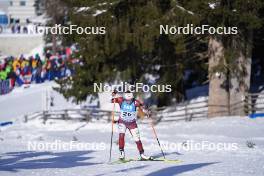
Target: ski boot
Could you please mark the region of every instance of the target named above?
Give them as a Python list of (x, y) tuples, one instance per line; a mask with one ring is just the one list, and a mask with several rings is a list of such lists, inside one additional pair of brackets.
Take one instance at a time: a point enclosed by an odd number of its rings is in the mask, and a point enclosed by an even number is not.
[(122, 150), (120, 150), (119, 160), (125, 160), (125, 152)]
[(144, 153), (140, 154), (140, 160), (145, 161), (149, 160), (153, 160), (154, 158), (153, 157), (144, 155)]

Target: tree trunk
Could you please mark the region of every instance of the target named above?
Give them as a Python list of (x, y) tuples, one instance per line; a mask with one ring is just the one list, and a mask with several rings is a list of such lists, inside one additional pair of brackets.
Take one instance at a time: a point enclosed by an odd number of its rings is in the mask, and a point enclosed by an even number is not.
[(242, 52), (240, 52), (240, 56), (237, 59), (237, 64), (238, 70), (237, 74), (234, 74), (231, 79), (231, 83), (229, 91), (230, 91), (230, 98), (231, 112), (232, 115), (237, 115), (242, 116), (246, 115), (244, 109), (244, 102), (245, 98), (249, 91), (250, 87), (251, 67), (251, 63), (252, 61), (250, 57), (244, 56), (246, 55)]
[(229, 96), (227, 88), (227, 79), (225, 74), (223, 73), (214, 71), (215, 67), (224, 62), (224, 49), (223, 44), (220, 40), (215, 37), (210, 37), (209, 42), (208, 48), (209, 60), (209, 65), (208, 69), (209, 73), (209, 90), (208, 111), (208, 117), (223, 116), (227, 116), (229, 113), (228, 105), (229, 101)]
[(234, 72), (237, 74), (232, 74), (231, 80), (231, 84), (229, 89), (230, 93), (230, 104), (232, 108), (232, 115), (237, 115), (242, 116), (246, 115), (245, 108), (244, 110), (245, 104), (245, 97), (246, 97), (248, 93), (250, 88), (251, 68), (252, 60), (251, 56), (252, 52), (252, 47), (250, 46), (250, 42), (251, 44), (253, 40), (253, 31), (249, 29), (247, 37), (241, 42), (240, 40), (240, 42), (235, 45), (237, 45), (239, 49), (239, 53), (238, 58), (236, 58), (235, 63), (237, 67), (237, 71)]

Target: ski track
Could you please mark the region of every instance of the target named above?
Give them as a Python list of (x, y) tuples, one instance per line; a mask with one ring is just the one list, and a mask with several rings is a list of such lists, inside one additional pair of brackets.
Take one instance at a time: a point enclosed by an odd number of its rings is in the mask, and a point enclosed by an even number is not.
[[(245, 117), (225, 117), (198, 121), (192, 122), (160, 123), (156, 128), (161, 143), (168, 142), (182, 143), (185, 141), (192, 140), (196, 142), (208, 141), (215, 142), (238, 143), (238, 149), (233, 151), (199, 150), (186, 151), (184, 150), (164, 150), (168, 159), (179, 159), (183, 161), (182, 163), (172, 163), (144, 161), (138, 161), (121, 164), (109, 165), (107, 163), (109, 155), (109, 148), (111, 125), (100, 123), (89, 123), (78, 131), (74, 130), (83, 124), (83, 122), (48, 121), (46, 125), (42, 124), (40, 120), (36, 120), (26, 123), (16, 121), (14, 125), (1, 128), (0, 137), (4, 140), (0, 141), (0, 172), (1, 176), (17, 175), (36, 176), (52, 175), (57, 176), (90, 175), (97, 176), (120, 175), (145, 175), (149, 176), (166, 175), (179, 175), (188, 176), (192, 175), (201, 176), (223, 176), (227, 175), (232, 176), (248, 176), (252, 175), (260, 176), (264, 176), (264, 139), (263, 135), (264, 127), (264, 119), (249, 119)], [(83, 150), (28, 150), (28, 141), (43, 142), (51, 142), (57, 140), (69, 142), (75, 138), (79, 142), (104, 142), (107, 146), (106, 150), (99, 151)], [(161, 157), (160, 151), (154, 138), (150, 126), (145, 124), (139, 124), (142, 139), (146, 154)], [(126, 134), (126, 158), (137, 158), (138, 154), (136, 147), (128, 131)], [(118, 156), (117, 135), (115, 131), (113, 147), (112, 161), (117, 160)], [(246, 141), (250, 141), (256, 144), (254, 148), (247, 147)]]

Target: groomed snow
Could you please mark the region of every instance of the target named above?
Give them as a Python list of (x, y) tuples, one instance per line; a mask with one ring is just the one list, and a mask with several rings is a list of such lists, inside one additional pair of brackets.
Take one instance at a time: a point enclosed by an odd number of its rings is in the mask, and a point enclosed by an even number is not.
[[(36, 120), (25, 123), (17, 121), (11, 126), (2, 127), (0, 135), (1, 139), (0, 144), (0, 172), (1, 176), (17, 175), (22, 176), (39, 176), (50, 175), (59, 176), (92, 175), (100, 176), (107, 175), (134, 175), (146, 175), (151, 176), (162, 175), (182, 175), (187, 176), (191, 175), (200, 176), (250, 176), (248, 175), (260, 176), (264, 176), (264, 139), (263, 135), (264, 127), (264, 119), (250, 119), (246, 117), (223, 117), (190, 122), (159, 123), (156, 127), (157, 133), (163, 146), (167, 143), (176, 143), (185, 144), (189, 141), (200, 143), (207, 141), (214, 144), (223, 143), (228, 144), (233, 143), (237, 146), (235, 150), (211, 150), (207, 149), (203, 150), (180, 150), (174, 147), (164, 149), (168, 159), (179, 159), (183, 161), (182, 163), (148, 162), (131, 162), (124, 164), (108, 165), (109, 148), (111, 125), (102, 123), (92, 123), (65, 121), (48, 121), (46, 125), (42, 124), (40, 120)], [(106, 150), (31, 150), (27, 147), (28, 142), (45, 143), (49, 143), (57, 140), (68, 143), (74, 140), (80, 143), (105, 143)], [(146, 154), (156, 156), (161, 156), (160, 152), (149, 125), (145, 124), (139, 124), (139, 126)], [(126, 138), (126, 156), (129, 158), (137, 158), (138, 154), (134, 143), (131, 139), (130, 135), (127, 131)], [(115, 128), (113, 151), (113, 160), (118, 159), (118, 152), (116, 126)], [(253, 144), (254, 148), (249, 148), (249, 144)]]

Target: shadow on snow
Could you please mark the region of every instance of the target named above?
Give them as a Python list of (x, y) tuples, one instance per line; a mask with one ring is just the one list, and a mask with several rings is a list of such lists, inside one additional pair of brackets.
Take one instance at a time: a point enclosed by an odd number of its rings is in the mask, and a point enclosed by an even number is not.
[(212, 164), (216, 164), (218, 162), (213, 162), (211, 163), (203, 163), (191, 164), (181, 165), (173, 166), (161, 169), (148, 174), (145, 176), (152, 176), (169, 175), (175, 175), (186, 172), (190, 171), (207, 166)]
[(0, 162), (0, 171), (7, 171), (16, 172), (21, 169), (33, 169), (54, 168), (69, 168), (81, 166), (87, 166), (91, 165), (102, 164), (103, 163), (98, 163), (86, 162), (84, 161), (94, 158), (92, 157), (83, 156), (93, 152), (91, 151), (79, 151), (61, 152), (57, 153), (51, 152), (39, 152), (29, 151), (25, 151), (23, 152), (13, 152), (7, 153), (1, 156), (6, 156), (9, 158), (5, 159), (1, 159)]
[(115, 175), (117, 173), (124, 173), (122, 174), (126, 175), (126, 172), (130, 171), (143, 169), (149, 166), (145, 165), (143, 166), (141, 166), (131, 167), (123, 169), (110, 172), (106, 173), (104, 173), (96, 175), (94, 176), (101, 176), (113, 174)]
[[(182, 153), (176, 152), (164, 152), (165, 156), (167, 157), (167, 156), (176, 154), (177, 155), (184, 155)], [(162, 153), (158, 153), (160, 154), (152, 155), (154, 158), (158, 158), (162, 157), (163, 159), (163, 157)]]

